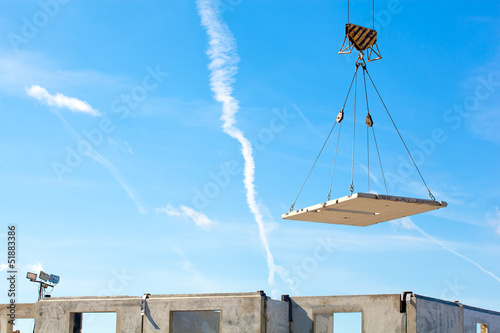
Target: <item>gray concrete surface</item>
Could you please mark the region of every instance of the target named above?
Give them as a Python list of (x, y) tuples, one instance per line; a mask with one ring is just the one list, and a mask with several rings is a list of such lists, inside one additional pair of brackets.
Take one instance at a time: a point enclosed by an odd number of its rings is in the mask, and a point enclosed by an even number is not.
[(415, 294), (412, 294), (407, 302), (407, 309), (408, 321), (413, 323), (411, 327), (409, 326), (408, 333), (439, 333), (443, 332), (450, 333), (477, 333), (477, 324), (482, 324), (487, 325), (487, 333), (500, 333), (500, 312), (492, 311), (464, 305), (458, 302), (451, 302)]
[(281, 333), (289, 333), (289, 303), (285, 301), (281, 301), (270, 299), (266, 301), (266, 332)]
[(220, 332), (227, 333), (233, 332), (236, 333), (259, 333), (265, 331), (265, 319), (264, 308), (265, 296), (259, 292), (254, 293), (214, 294), (163, 295), (152, 295), (146, 300), (149, 310), (149, 315), (144, 321), (144, 333), (170, 332), (171, 311), (175, 311), (198, 310), (211, 311), (216, 310), (221, 312)]
[(291, 297), (292, 304), (293, 320), (290, 332), (295, 333), (333, 333), (333, 313), (361, 312), (362, 316), (362, 333), (376, 333), (380, 332), (389, 333), (399, 333), (406, 332), (406, 314), (401, 312), (401, 296), (397, 294), (395, 295), (373, 295), (351, 296), (328, 296), (306, 297)]
[[(15, 309), (16, 307), (15, 315), (17, 319), (24, 319), (35, 318), (36, 314), (35, 309), (36, 311), (36, 304), (27, 303), (29, 304), (16, 304)], [(9, 333), (13, 331), (12, 325), (8, 324), (9, 319), (8, 315), (10, 310), (7, 308), (8, 304), (2, 304), (0, 312), (1, 317), (0, 318), (0, 333), (9, 332)]]
[[(100, 297), (78, 297), (46, 298), (34, 304), (16, 304), (16, 318), (36, 318), (36, 333), (74, 333), (82, 313), (105, 312), (116, 312), (116, 331), (120, 333), (301, 333), (334, 333), (335, 314), (356, 312), (361, 314), (362, 333), (476, 333), (477, 323), (488, 329), (488, 333), (500, 333), (500, 312), (490, 311), (461, 304), (418, 295), (409, 292), (404, 294), (402, 299), (400, 294), (378, 295), (290, 297), (284, 295), (281, 300), (272, 300), (261, 291), (250, 293), (163, 295)], [(5, 303), (0, 307), (0, 333), (12, 333), (12, 326), (8, 324), (9, 309)]]

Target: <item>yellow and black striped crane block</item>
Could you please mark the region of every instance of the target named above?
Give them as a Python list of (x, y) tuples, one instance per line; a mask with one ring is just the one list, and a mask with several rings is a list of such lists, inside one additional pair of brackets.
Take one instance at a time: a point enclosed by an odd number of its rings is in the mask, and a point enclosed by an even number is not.
[[(345, 36), (344, 41), (339, 52), (341, 54), (351, 53), (352, 49), (354, 48), (360, 52), (367, 51), (368, 61), (372, 61), (376, 60), (381, 59), (380, 53), (376, 44), (377, 40), (377, 31), (372, 29), (349, 23), (345, 27)], [(377, 57), (376, 59), (371, 59), (374, 52)], [(348, 41), (348, 45), (345, 47), (346, 41)]]

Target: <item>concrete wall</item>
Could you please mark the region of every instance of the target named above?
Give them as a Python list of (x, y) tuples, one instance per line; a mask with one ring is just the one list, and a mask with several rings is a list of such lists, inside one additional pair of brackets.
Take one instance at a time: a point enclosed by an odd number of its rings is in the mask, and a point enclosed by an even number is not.
[(414, 294), (407, 299), (408, 333), (476, 333), (477, 323), (488, 324), (488, 333), (500, 333), (500, 312), (491, 311), (472, 307), (456, 302), (451, 302)]
[(476, 333), (476, 327), (477, 323), (486, 324), (488, 325), (488, 333), (500, 333), (500, 312), (496, 312), (463, 305), (463, 315), (464, 333)]
[(265, 297), (259, 292), (256, 293), (210, 294), (168, 295), (152, 295), (146, 301), (149, 313), (144, 320), (144, 333), (149, 333), (170, 332), (170, 320), (172, 311), (207, 310), (207, 311), (220, 310), (221, 312), (220, 333), (257, 333), (264, 332), (265, 328), (265, 320), (264, 307)]
[[(35, 318), (36, 314), (35, 310), (36, 308), (35, 304), (16, 304), (15, 310), (16, 310), (15, 314), (17, 319), (26, 319)], [(0, 333), (7, 332), (12, 333), (13, 329), (12, 325), (8, 324), (9, 319), (8, 315), (10, 310), (7, 308), (8, 304), (2, 304), (0, 312)]]
[[(250, 293), (215, 294), (163, 295), (152, 295), (145, 299), (138, 297), (111, 297), (45, 298), (35, 304), (18, 304), (16, 308), (16, 318), (36, 318), (35, 328), (37, 333), (73, 333), (74, 313), (116, 312), (117, 321), (116, 332), (137, 333), (170, 333), (171, 317), (173, 311), (220, 311), (220, 333), (258, 333), (265, 332), (267, 323), (274, 333), (282, 333), (281, 327), (288, 317), (284, 317), (286, 304), (277, 304), (272, 301), (269, 310), (270, 319), (266, 323), (266, 295), (260, 292)], [(7, 324), (8, 318), (8, 308), (2, 304), (0, 312), (0, 333), (12, 333), (12, 326)], [(144, 311), (144, 317), (141, 313), (141, 307)], [(284, 314), (280, 321), (280, 313)]]
[[(116, 312), (117, 333), (170, 333), (174, 323), (181, 333), (221, 332), (227, 333), (333, 333), (335, 313), (359, 312), (362, 316), (362, 333), (476, 333), (476, 324), (480, 323), (488, 325), (488, 333), (500, 333), (500, 313), (418, 295), (409, 292), (404, 294), (404, 303), (399, 294), (387, 295), (293, 297), (283, 296), (281, 301), (269, 299), (263, 292), (249, 293), (168, 295), (149, 295), (145, 297), (110, 297), (46, 298), (34, 304), (16, 304), (16, 318), (36, 318), (36, 333), (73, 333), (73, 324), (81, 313), (104, 312)], [(12, 326), (7, 323), (9, 310), (6, 304), (0, 306), (0, 333), (12, 333)]]
[(439, 301), (421, 297), (417, 295), (416, 300), (416, 321), (417, 333), (439, 333), (443, 332), (452, 333), (461, 333), (462, 321), (462, 317), (461, 308), (456, 303), (438, 300)]
[(123, 296), (121, 297), (109, 297), (47, 298), (36, 303), (36, 314), (35, 329), (37, 333), (72, 332), (73, 315), (75, 313), (111, 312), (116, 312), (117, 322), (116, 324), (117, 332), (141, 333), (141, 305), (140, 298)]
[(289, 303), (285, 301), (279, 301), (271, 299), (267, 299), (266, 304), (266, 332), (271, 333), (289, 333)]
[(291, 301), (293, 320), (291, 327), (291, 333), (333, 333), (333, 313), (358, 312), (362, 312), (362, 333), (401, 333), (406, 332), (406, 314), (401, 312), (401, 296), (397, 294), (394, 295), (341, 296), (296, 297), (291, 297)]

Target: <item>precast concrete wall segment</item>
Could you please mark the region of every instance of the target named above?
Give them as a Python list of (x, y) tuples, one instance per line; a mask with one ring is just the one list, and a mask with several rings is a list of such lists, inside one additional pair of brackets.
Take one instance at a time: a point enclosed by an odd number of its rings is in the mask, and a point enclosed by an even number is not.
[(500, 332), (500, 312), (491, 311), (464, 305), (463, 308), (463, 315), (464, 333), (472, 332), (476, 333), (477, 324), (486, 324), (488, 329), (488, 333), (493, 333)]
[[(290, 297), (291, 301), (293, 321), (291, 324), (291, 333), (298, 333), (311, 332), (318, 333), (329, 333), (330, 317), (333, 317), (333, 313), (358, 312), (362, 312), (362, 333), (406, 333), (406, 314), (401, 312), (401, 295), (397, 294), (392, 295), (373, 295), (351, 296), (328, 296), (306, 297)], [(314, 325), (316, 320), (320, 321), (318, 325)]]
[(265, 329), (265, 325), (263, 313), (263, 296), (259, 293), (237, 293), (233, 294), (198, 294), (176, 295), (152, 295), (146, 300), (149, 313), (149, 317), (144, 319), (144, 333), (171, 333), (171, 313), (182, 311), (220, 311), (220, 333), (260, 333)]
[(451, 302), (419, 295), (414, 295), (414, 299), (416, 306), (416, 321), (417, 333), (477, 333), (477, 324), (487, 324), (489, 333), (500, 332), (500, 312), (492, 311), (465, 305), (458, 302)]
[(37, 333), (50, 333), (59, 332), (64, 333), (69, 331), (72, 324), (72, 313), (91, 313), (112, 312), (116, 313), (116, 332), (141, 333), (141, 301), (140, 297), (114, 296), (109, 297), (79, 297), (57, 298), (46, 298), (36, 303), (36, 314), (35, 329)]
[(268, 298), (266, 301), (266, 333), (289, 333), (289, 303), (287, 302), (275, 300)]
[[(28, 319), (35, 318), (36, 314), (36, 303), (25, 303), (23, 304), (15, 304), (15, 319)], [(0, 333), (7, 332), (13, 332), (13, 325), (9, 323), (10, 318), (10, 307), (9, 309), (10, 304), (1, 305), (0, 314)]]

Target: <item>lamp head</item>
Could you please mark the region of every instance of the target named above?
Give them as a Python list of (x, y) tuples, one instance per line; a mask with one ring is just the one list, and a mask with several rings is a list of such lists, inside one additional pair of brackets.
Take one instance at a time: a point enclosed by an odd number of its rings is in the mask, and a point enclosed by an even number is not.
[(35, 282), (37, 279), (37, 274), (29, 272), (28, 271), (26, 278), (30, 280), (31, 282)]
[(44, 281), (48, 281), (50, 277), (50, 275), (42, 271), (40, 271), (39, 276), (39, 278), (43, 280)]

